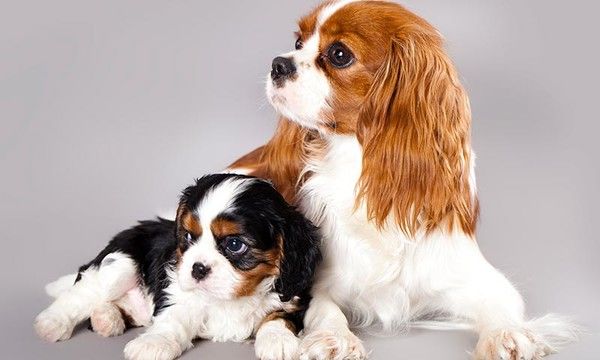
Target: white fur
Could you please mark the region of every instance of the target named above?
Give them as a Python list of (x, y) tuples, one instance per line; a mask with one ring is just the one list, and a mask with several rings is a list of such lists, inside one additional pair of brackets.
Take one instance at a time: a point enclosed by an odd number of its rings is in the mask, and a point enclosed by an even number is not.
[(54, 281), (50, 283), (45, 286), (45, 290), (48, 295), (53, 298), (56, 298), (65, 291), (71, 288), (75, 282), (77, 276), (77, 272), (72, 274), (65, 275)]
[(360, 0), (341, 0), (334, 2), (323, 9), (322, 9), (318, 15), (317, 22), (317, 28), (319, 28), (336, 12), (345, 6), (351, 3), (355, 2)]
[[(324, 237), (323, 248), (324, 261), (319, 271), (313, 293), (314, 297), (305, 319), (307, 338), (301, 343), (300, 354), (308, 359), (326, 344), (336, 344), (335, 357), (322, 353), (322, 359), (341, 359), (345, 356), (367, 357), (363, 349), (358, 356), (350, 352), (362, 348), (357, 345), (352, 349), (344, 344), (357, 342), (348, 329), (348, 320), (354, 327), (378, 326), (380, 330), (396, 332), (423, 318), (434, 317), (439, 327), (464, 328), (466, 323), (482, 335), (475, 354), (478, 359), (496, 359), (490, 351), (503, 355), (513, 347), (519, 350), (525, 359), (533, 359), (556, 350), (565, 343), (575, 339), (576, 330), (569, 322), (558, 319), (549, 318), (527, 323), (524, 318), (524, 305), (520, 295), (506, 278), (483, 258), (474, 239), (458, 231), (450, 232), (439, 229), (427, 235), (421, 233), (414, 239), (409, 239), (390, 222), (384, 229), (379, 229), (368, 220), (364, 204), (354, 211), (354, 203), (362, 162), (362, 149), (355, 136), (332, 135), (326, 138), (328, 146), (324, 159), (311, 159), (304, 170), (312, 173), (300, 191), (301, 207), (305, 214), (320, 227)], [(420, 322), (435, 328), (436, 322)]]
[(298, 349), (299, 341), (295, 334), (289, 329), (286, 326), (284, 321), (280, 319), (269, 321), (262, 325), (255, 335), (255, 354), (258, 359), (267, 360), (282, 360), (295, 358)]
[(247, 168), (239, 167), (237, 168), (228, 168), (226, 169), (221, 171), (221, 173), (230, 174), (246, 175), (250, 175), (253, 171), (253, 169)]
[(319, 34), (316, 30), (311, 37), (306, 40), (302, 49), (291, 52), (280, 56), (291, 58), (296, 67), (296, 77), (292, 80), (287, 80), (282, 87), (276, 87), (268, 76), (266, 88), (267, 97), (276, 110), (286, 117), (303, 125), (310, 128), (316, 128), (323, 123), (323, 116), (329, 107), (327, 103), (331, 90), (327, 77), (314, 63), (320, 52), (319, 45)]
[(113, 302), (106, 302), (95, 307), (92, 311), (90, 318), (91, 324), (94, 331), (102, 336), (107, 337), (122, 335), (126, 327), (126, 325), (119, 308)]
[[(109, 303), (118, 299), (137, 284), (137, 278), (135, 265), (132, 259), (121, 253), (110, 253), (105, 259), (111, 259), (97, 267), (92, 267), (83, 272), (81, 280), (67, 289), (57, 285), (65, 285), (67, 277), (63, 277), (48, 288), (62, 291), (50, 291), (58, 296), (56, 300), (45, 310), (36, 317), (34, 327), (39, 336), (48, 341), (54, 342), (70, 338), (75, 327), (79, 323), (90, 317), (93, 312)], [(117, 333), (121, 330), (101, 329), (103, 334)]]
[(259, 288), (254, 295), (231, 300), (216, 299), (199, 290), (183, 291), (175, 273), (170, 272), (171, 283), (166, 290), (168, 294), (168, 302), (172, 304), (155, 317), (152, 324), (145, 333), (128, 343), (124, 350), (125, 358), (130, 360), (157, 359), (172, 359), (177, 357), (184, 351), (192, 347), (192, 340), (198, 337), (218, 342), (231, 341), (243, 341), (251, 337), (265, 316), (270, 312), (284, 308), (277, 294), (271, 292), (267, 293), (272, 284), (272, 279), (267, 279)]

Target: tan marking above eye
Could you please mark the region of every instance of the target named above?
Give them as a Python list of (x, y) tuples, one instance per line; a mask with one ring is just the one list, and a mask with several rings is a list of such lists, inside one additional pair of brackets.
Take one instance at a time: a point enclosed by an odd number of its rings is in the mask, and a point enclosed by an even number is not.
[(241, 234), (242, 228), (240, 224), (234, 221), (227, 219), (218, 217), (213, 220), (210, 226), (213, 236), (217, 239), (223, 238), (228, 236)]
[(196, 238), (200, 237), (203, 231), (198, 218), (194, 214), (190, 212), (185, 212), (181, 218), (181, 224), (186, 231)]

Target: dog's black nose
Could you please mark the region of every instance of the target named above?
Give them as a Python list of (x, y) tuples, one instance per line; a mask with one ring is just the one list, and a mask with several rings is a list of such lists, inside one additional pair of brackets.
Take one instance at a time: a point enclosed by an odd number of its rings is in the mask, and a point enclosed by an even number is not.
[(192, 277), (197, 280), (201, 280), (206, 277), (209, 273), (211, 269), (203, 264), (199, 262), (197, 262), (193, 264), (192, 269)]
[(291, 76), (296, 73), (296, 68), (292, 60), (292, 59), (284, 57), (277, 57), (273, 60), (272, 64), (271, 77), (274, 81), (287, 78)]

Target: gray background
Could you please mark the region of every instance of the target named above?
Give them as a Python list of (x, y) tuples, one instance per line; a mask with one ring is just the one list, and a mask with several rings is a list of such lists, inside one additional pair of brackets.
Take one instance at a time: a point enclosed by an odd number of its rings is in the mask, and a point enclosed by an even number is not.
[[(0, 240), (2, 244), (0, 267), (0, 357), (4, 359), (103, 359), (120, 357), (124, 345), (137, 331), (107, 341), (86, 330), (61, 344), (44, 344), (33, 335), (32, 320), (49, 303), (42, 285), (88, 261), (117, 230), (175, 207), (178, 192), (195, 177), (219, 169), (269, 138), (276, 119), (263, 94), (263, 80), (273, 56), (293, 48), (295, 19), (314, 5), (314, 1), (202, 1), (180, 0), (40, 1), (20, 0), (0, 5)], [(487, 257), (510, 276), (526, 297), (530, 314), (537, 315), (552, 311), (574, 315), (592, 333), (554, 359), (600, 359), (595, 343), (600, 342), (598, 213), (600, 176), (598, 140), (599, 70), (597, 6), (591, 1), (408, 1), (404, 3), (434, 23), (444, 33), (471, 97), (474, 116), (474, 146), (478, 155), (478, 181), (483, 211), (478, 239)], [(411, 332), (408, 336), (366, 340), (374, 359), (465, 359), (476, 338), (466, 333)], [(250, 345), (202, 343), (183, 358), (229, 359), (252, 358)]]

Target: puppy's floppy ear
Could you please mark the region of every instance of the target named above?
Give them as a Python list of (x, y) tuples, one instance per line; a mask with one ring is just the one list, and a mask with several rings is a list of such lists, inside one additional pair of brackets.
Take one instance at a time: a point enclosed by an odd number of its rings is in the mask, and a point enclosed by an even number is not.
[(438, 33), (427, 25), (416, 23), (401, 29), (392, 41), (386, 58), (376, 74), (360, 113), (357, 125), (357, 136), (363, 148), (363, 166), (358, 191), (357, 206), (365, 199), (368, 217), (383, 227), (390, 215), (406, 234), (413, 235), (420, 229), (428, 231), (447, 220), (449, 227), (457, 225), (467, 234), (474, 233), (477, 216), (477, 201), (469, 186), (470, 165), (470, 109), (468, 99), (460, 83), (455, 69), (443, 48), (442, 40)]
[(308, 292), (311, 288), (316, 267), (321, 259), (321, 254), (319, 249), (320, 241), (318, 230), (312, 223), (296, 210), (291, 207), (281, 234), (282, 248), (282, 257), (280, 265), (280, 274), (275, 284), (275, 289), (280, 295), (282, 301), (288, 301), (295, 296), (300, 296)]

